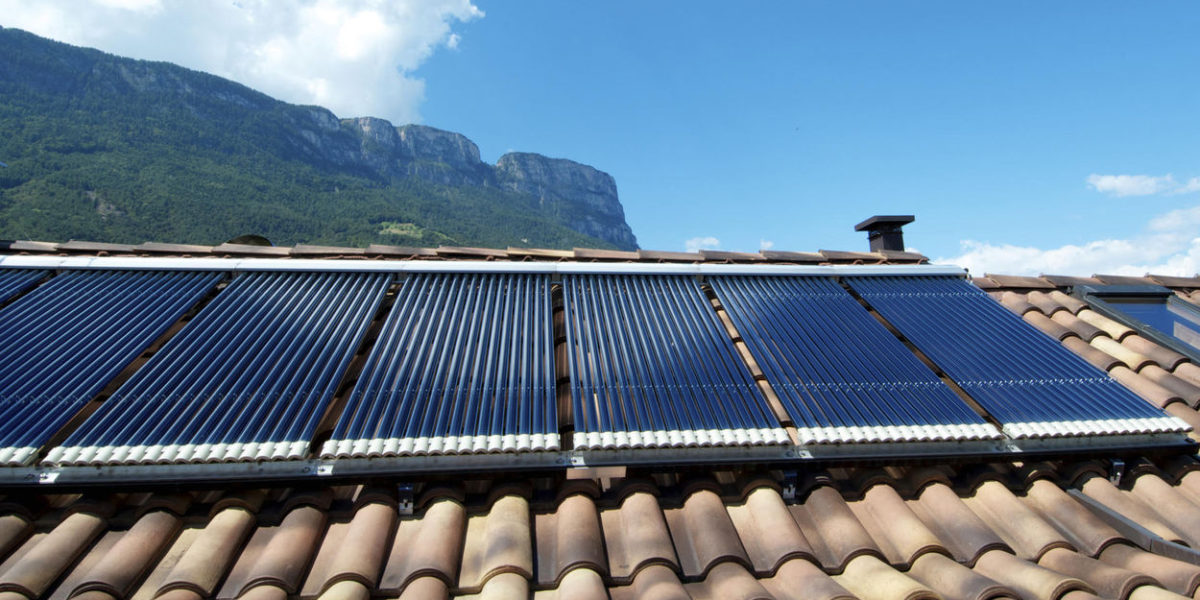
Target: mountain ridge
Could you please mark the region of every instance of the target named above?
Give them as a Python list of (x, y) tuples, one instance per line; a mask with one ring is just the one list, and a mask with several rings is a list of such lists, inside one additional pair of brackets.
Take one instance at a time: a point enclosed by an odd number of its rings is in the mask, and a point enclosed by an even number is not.
[[(375, 117), (339, 118), (326, 108), (284, 103), (236, 82), (169, 63), (134, 60), (47, 40), (19, 30), (0, 27), (0, 159), (11, 166), (0, 170), (0, 237), (61, 239), (63, 231), (101, 241), (137, 242), (167, 236), (167, 241), (219, 243), (222, 237), (256, 232), (282, 243), (383, 243), (571, 246), (578, 245), (636, 249), (612, 176), (577, 162), (529, 153), (509, 153), (492, 165), (480, 161), (478, 147), (462, 134), (417, 124), (397, 125)], [(213, 223), (214, 214), (231, 222)]]

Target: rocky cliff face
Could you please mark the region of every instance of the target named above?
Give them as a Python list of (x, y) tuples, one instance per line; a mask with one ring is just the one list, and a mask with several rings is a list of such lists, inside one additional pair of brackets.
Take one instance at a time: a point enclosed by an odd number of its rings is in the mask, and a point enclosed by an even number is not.
[(463, 135), (426, 126), (410, 124), (396, 127), (384, 119), (365, 117), (341, 120), (342, 127), (357, 139), (358, 151), (344, 152), (338, 139), (327, 139), (330, 128), (300, 129), (306, 133), (305, 139), (324, 149), (325, 158), (340, 165), (357, 162), (390, 177), (413, 177), (448, 186), (469, 185), (500, 188), (535, 197), (544, 214), (573, 230), (602, 239), (624, 249), (637, 249), (636, 237), (626, 222), (613, 177), (592, 167), (564, 159), (554, 159), (531, 153), (512, 153), (502, 156), (494, 167), (482, 162), (477, 146)]

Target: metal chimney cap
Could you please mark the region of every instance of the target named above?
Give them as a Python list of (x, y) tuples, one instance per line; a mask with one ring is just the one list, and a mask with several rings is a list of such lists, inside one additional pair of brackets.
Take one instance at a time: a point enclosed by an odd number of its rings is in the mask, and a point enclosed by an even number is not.
[(915, 215), (875, 215), (861, 222), (855, 226), (855, 231), (882, 231), (897, 228), (907, 224), (912, 223), (915, 219)]

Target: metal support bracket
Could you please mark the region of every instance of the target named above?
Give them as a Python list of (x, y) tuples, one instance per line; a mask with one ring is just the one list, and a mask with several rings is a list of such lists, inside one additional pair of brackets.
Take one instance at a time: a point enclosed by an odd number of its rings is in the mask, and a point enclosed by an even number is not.
[(410, 483), (397, 483), (398, 511), (400, 515), (408, 516), (413, 514), (414, 508), (414, 485)]
[(799, 478), (797, 471), (790, 470), (784, 471), (782, 484), (781, 495), (785, 501), (791, 502), (795, 501)]
[(1114, 487), (1119, 487), (1123, 476), (1125, 472), (1125, 464), (1124, 460), (1118, 459), (1112, 459), (1110, 465), (1108, 478)]

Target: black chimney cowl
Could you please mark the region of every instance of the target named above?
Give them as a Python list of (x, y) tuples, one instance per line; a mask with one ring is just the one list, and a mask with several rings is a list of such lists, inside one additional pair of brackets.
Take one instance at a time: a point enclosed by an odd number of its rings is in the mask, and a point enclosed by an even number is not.
[(867, 231), (871, 252), (890, 251), (904, 251), (905, 247), (903, 239), (902, 226), (911, 223), (916, 219), (913, 215), (877, 215), (865, 220), (855, 226), (856, 231)]

